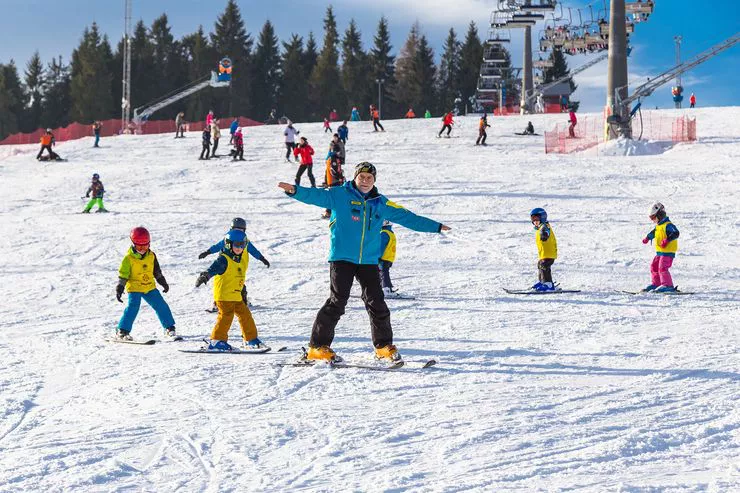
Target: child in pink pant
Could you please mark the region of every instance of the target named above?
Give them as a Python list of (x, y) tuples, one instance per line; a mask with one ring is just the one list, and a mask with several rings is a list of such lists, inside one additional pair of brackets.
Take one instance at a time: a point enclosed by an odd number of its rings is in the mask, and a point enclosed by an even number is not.
[(656, 254), (651, 264), (651, 284), (642, 290), (644, 291), (667, 292), (677, 290), (674, 286), (669, 270), (672, 265), (678, 246), (679, 231), (667, 216), (664, 206), (660, 202), (656, 202), (651, 208), (649, 217), (657, 226), (641, 241), (646, 244), (654, 239), (655, 244)]

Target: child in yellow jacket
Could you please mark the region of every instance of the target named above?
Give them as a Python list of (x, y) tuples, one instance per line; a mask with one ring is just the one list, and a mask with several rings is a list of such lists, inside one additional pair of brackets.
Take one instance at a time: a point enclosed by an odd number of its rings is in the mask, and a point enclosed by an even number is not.
[(538, 251), (538, 260), (539, 282), (532, 286), (532, 289), (543, 292), (548, 291), (555, 291), (554, 283), (552, 279), (551, 268), (557, 258), (557, 241), (554, 233), (547, 219), (547, 212), (542, 208), (534, 208), (530, 214), (530, 218), (534, 226), (535, 232), (535, 239)]

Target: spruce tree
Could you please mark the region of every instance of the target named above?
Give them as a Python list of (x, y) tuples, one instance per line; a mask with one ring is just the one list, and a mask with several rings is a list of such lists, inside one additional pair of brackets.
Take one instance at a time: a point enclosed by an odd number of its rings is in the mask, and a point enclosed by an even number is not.
[(419, 39), (416, 55), (415, 69), (420, 88), (420, 95), (419, 102), (415, 103), (418, 110), (425, 109), (436, 110), (436, 98), (435, 77), (436, 73), (435, 56), (433, 49), (431, 48), (425, 35), (421, 35)]
[(37, 129), (40, 125), (42, 107), (43, 89), (45, 85), (45, 80), (46, 74), (38, 52), (37, 50), (27, 64), (25, 74), (25, 84), (27, 92), (28, 103), (29, 105), (25, 112), (23, 120), (25, 128), (32, 129)]
[(8, 110), (14, 115), (9, 120), (15, 119), (16, 131), (27, 132), (36, 130), (36, 128), (29, 128), (24, 125), (24, 114), (28, 99), (26, 92), (25, 92), (14, 61), (11, 59), (9, 64), (1, 66), (4, 77), (5, 85), (5, 90), (7, 94), (7, 104)]
[(363, 107), (370, 104), (373, 90), (374, 80), (371, 81), (371, 72), (369, 58), (362, 48), (361, 34), (356, 25), (354, 19), (352, 19), (342, 41), (342, 85), (348, 101), (339, 109), (340, 115), (349, 115), (352, 106)]
[(228, 0), (225, 10), (218, 18), (215, 25), (215, 33), (211, 35), (212, 44), (216, 54), (210, 62), (210, 70), (217, 70), (218, 61), (224, 57), (229, 57), (233, 63), (232, 80), (228, 90), (218, 89), (214, 90), (214, 111), (217, 116), (247, 116), (251, 114), (252, 108), (250, 79), (253, 74), (251, 62), (252, 39), (248, 34), (239, 8), (234, 0)]
[[(150, 32), (150, 36), (153, 50), (153, 57), (155, 65), (154, 71), (157, 77), (156, 86), (156, 99), (174, 91), (188, 83), (187, 64), (183, 55), (182, 45), (173, 38), (166, 14), (163, 14), (153, 22)], [(185, 102), (179, 102), (171, 107), (166, 108), (152, 116), (156, 119), (171, 119), (173, 114), (185, 109)]]
[(421, 82), (418, 71), (418, 60), (417, 53), (419, 49), (420, 33), (419, 23), (415, 23), (412, 27), (405, 43), (400, 52), (396, 62), (395, 71), (396, 83), (394, 87), (393, 100), (404, 108), (413, 107), (419, 108), (422, 101), (422, 91)]
[[(202, 79), (204, 74), (208, 73), (212, 66), (212, 60), (216, 57), (206, 37), (202, 26), (199, 26), (198, 31), (183, 38), (182, 43), (188, 68), (188, 80), (193, 81)], [(213, 88), (206, 88), (190, 96), (186, 100), (186, 107), (185, 114), (187, 121), (195, 121), (203, 119), (209, 110), (213, 108)]]
[(324, 20), (324, 43), (316, 64), (311, 75), (310, 86), (311, 115), (312, 119), (320, 119), (327, 115), (338, 103), (343, 101), (343, 97), (338, 64), (338, 45), (339, 39), (336, 21), (332, 7), (328, 6)]
[[(562, 51), (558, 49), (552, 49), (549, 59), (553, 62), (553, 66), (544, 71), (544, 83), (546, 84), (570, 74), (568, 63)], [(571, 94), (578, 88), (571, 77), (568, 81)], [(569, 103), (577, 111), (579, 105), (579, 101), (571, 101), (569, 97)]]
[(46, 81), (42, 93), (43, 93), (41, 119), (40, 123), (42, 128), (56, 128), (66, 126), (70, 123), (70, 115), (72, 106), (71, 91), (71, 82), (70, 67), (64, 64), (61, 55), (58, 59), (54, 59), (48, 64)]
[(278, 107), (280, 111), (294, 121), (306, 121), (308, 106), (308, 79), (306, 75), (305, 60), (302, 38), (294, 34), (288, 43), (283, 42), (284, 51), (281, 64), (282, 70), (282, 82)]
[(308, 81), (317, 63), (318, 57), (318, 50), (314, 35), (312, 31), (310, 31), (308, 36), (305, 50), (303, 54), (303, 64), (305, 68), (305, 76)]
[(272, 23), (267, 19), (260, 34), (253, 58), (254, 75), (252, 83), (253, 97), (253, 110), (254, 118), (264, 120), (269, 114), (272, 109), (276, 109), (281, 73), (279, 45)]
[(439, 109), (442, 112), (449, 111), (453, 108), (455, 98), (459, 91), (460, 69), (460, 51), (461, 47), (454, 29), (450, 28), (445, 42), (444, 49), (440, 62), (437, 78)]
[[(135, 27), (131, 39), (131, 111), (144, 106), (161, 96), (159, 68), (155, 59), (154, 46), (150, 39), (150, 35), (143, 21), (139, 21)], [(123, 47), (119, 44), (119, 52)]]
[(402, 103), (395, 103), (392, 96), (395, 90), (396, 83), (395, 70), (395, 56), (391, 55), (392, 46), (390, 43), (390, 36), (387, 19), (381, 16), (374, 39), (374, 47), (370, 50), (371, 78), (371, 82), (375, 91), (375, 81), (382, 79), (385, 81), (381, 88), (381, 93), (383, 104), (385, 114), (389, 116), (394, 115), (398, 115), (401, 110)]
[(476, 96), (477, 84), (483, 56), (483, 47), (480, 39), (478, 35), (478, 31), (475, 23), (471, 21), (466, 36), (465, 40), (461, 48), (460, 59), (459, 87), (461, 96), (465, 105), (469, 104), (470, 98)]
[(18, 102), (6, 83), (6, 66), (0, 63), (0, 140), (4, 139), (8, 136), (19, 132), (18, 121), (18, 117), (12, 108), (16, 107)]

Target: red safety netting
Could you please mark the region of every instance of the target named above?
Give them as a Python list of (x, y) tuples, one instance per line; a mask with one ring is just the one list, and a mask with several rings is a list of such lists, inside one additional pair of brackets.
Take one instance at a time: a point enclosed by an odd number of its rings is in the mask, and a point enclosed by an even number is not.
[[(52, 130), (56, 142), (74, 140), (94, 135), (92, 125), (85, 125), (77, 123), (71, 123), (70, 125)], [(147, 134), (175, 133), (175, 120), (156, 120), (145, 122), (138, 126), (131, 124), (128, 133), (149, 135)], [(46, 129), (39, 129), (30, 133), (19, 133), (11, 135), (0, 141), (0, 145), (37, 144)], [(118, 119), (102, 120), (101, 137), (107, 137), (122, 134), (122, 120)], [(263, 123), (244, 117), (238, 117), (240, 127), (263, 125)], [(195, 130), (201, 130), (205, 123), (185, 122), (185, 131)], [(225, 129), (232, 123), (233, 117), (220, 118), (220, 126)]]

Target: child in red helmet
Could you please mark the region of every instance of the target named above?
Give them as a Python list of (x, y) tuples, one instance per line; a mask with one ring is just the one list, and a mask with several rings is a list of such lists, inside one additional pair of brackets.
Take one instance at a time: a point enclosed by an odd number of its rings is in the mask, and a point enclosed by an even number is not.
[(132, 244), (122, 261), (119, 270), (119, 280), (116, 290), (116, 299), (122, 303), (122, 295), (125, 288), (128, 293), (128, 304), (119, 322), (117, 332), (117, 338), (124, 341), (132, 341), (130, 334), (135, 319), (138, 313), (142, 298), (154, 309), (167, 337), (176, 338), (175, 322), (169, 307), (155, 285), (155, 280), (162, 286), (164, 294), (168, 292), (169, 287), (163, 275), (155, 253), (149, 249), (150, 243), (150, 234), (146, 228), (140, 226), (131, 230), (130, 237)]

